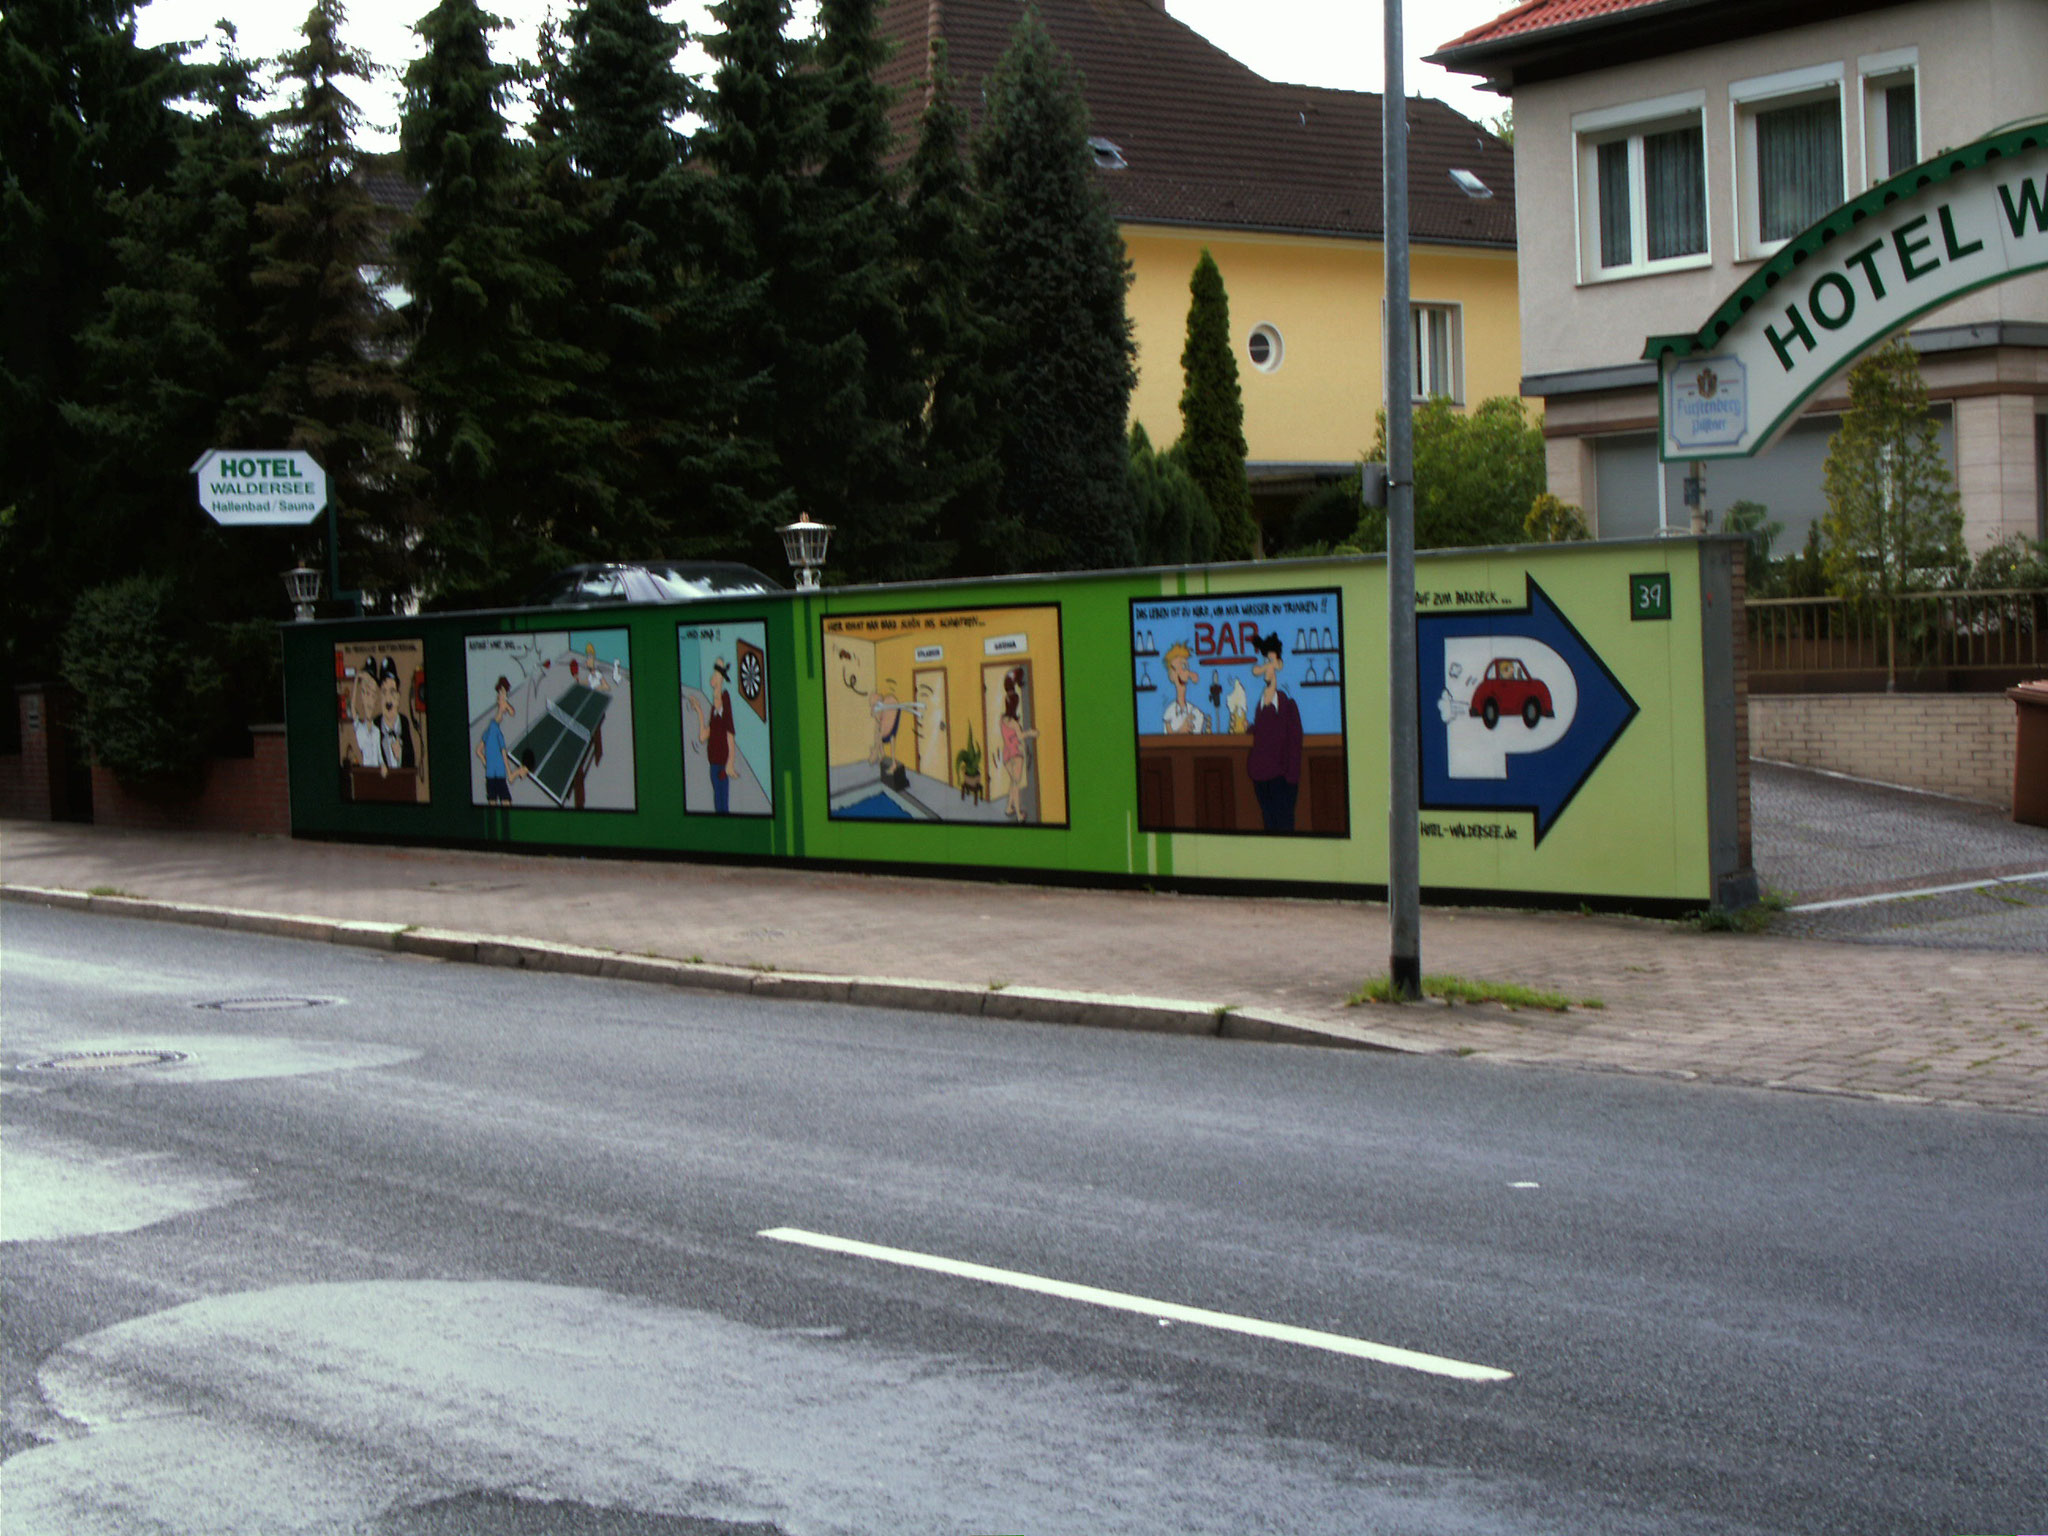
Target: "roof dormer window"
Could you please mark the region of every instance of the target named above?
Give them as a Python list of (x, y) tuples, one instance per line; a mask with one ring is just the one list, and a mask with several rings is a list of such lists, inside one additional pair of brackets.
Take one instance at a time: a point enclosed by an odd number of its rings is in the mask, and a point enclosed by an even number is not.
[(1090, 136), (1086, 142), (1093, 156), (1097, 169), (1108, 171), (1125, 169), (1129, 166), (1119, 146), (1108, 138), (1100, 136)]

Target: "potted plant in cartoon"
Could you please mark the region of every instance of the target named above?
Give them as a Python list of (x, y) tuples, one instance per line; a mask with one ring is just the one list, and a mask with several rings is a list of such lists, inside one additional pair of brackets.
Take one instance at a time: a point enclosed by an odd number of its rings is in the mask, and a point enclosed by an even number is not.
[(966, 745), (955, 754), (955, 766), (958, 773), (962, 799), (971, 794), (978, 798), (985, 796), (982, 775), (983, 752), (976, 741), (970, 722), (968, 729)]

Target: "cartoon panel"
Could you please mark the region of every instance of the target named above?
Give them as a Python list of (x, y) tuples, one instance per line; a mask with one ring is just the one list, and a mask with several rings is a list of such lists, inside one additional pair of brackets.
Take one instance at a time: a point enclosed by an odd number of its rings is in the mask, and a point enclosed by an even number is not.
[(1131, 601), (1140, 829), (1150, 831), (1194, 831), (1347, 836), (1349, 831), (1341, 596), (1331, 590)]
[(430, 797), (426, 719), (426, 682), (423, 641), (415, 638), (378, 640), (335, 645), (334, 658), (339, 735), (340, 795), (344, 802), (426, 803)]
[(926, 821), (999, 825), (1066, 825), (1068, 817), (1059, 608), (1047, 606), (828, 617), (822, 621), (825, 653), (830, 815), (835, 819)]
[(468, 636), (465, 642), (472, 802), (477, 805), (630, 811), (635, 808), (632, 678), (628, 631), (616, 628)]
[(689, 813), (725, 816), (769, 816), (773, 810), (766, 634), (762, 621), (677, 625), (685, 807)]
[(1417, 616), (1423, 810), (1525, 811), (1535, 816), (1534, 841), (1539, 843), (1634, 716), (1638, 706), (1533, 578), (1526, 578), (1526, 602), (1519, 608)]

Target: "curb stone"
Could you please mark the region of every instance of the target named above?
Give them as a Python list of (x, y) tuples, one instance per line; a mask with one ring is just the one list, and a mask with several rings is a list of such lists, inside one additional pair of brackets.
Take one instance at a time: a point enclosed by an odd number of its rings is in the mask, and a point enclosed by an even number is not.
[(0, 883), (0, 900), (391, 951), (439, 961), (592, 976), (700, 990), (1033, 1022), (1410, 1054), (1441, 1054), (1441, 1047), (1378, 1030), (1335, 1029), (1273, 1010), (1184, 1000), (1024, 986), (994, 988), (903, 978), (873, 978), (765, 970), (618, 952), (557, 941), (512, 938), (393, 923), (322, 918), (126, 896), (98, 896), (55, 888)]

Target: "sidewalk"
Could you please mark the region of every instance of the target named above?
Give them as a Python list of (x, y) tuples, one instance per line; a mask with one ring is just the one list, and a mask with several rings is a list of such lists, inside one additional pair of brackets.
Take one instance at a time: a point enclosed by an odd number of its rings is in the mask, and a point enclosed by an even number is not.
[[(15, 899), (35, 899), (31, 888), (80, 892), (103, 888), (162, 901), (381, 924), (466, 934), (431, 952), (474, 955), (476, 937), (543, 941), (706, 963), (698, 984), (836, 997), (790, 985), (790, 973), (957, 984), (966, 991), (926, 993), (925, 1007), (964, 999), (966, 1011), (1169, 1027), (1175, 1010), (1129, 1010), (1132, 997), (1180, 1001), (1184, 1026), (1218, 1033), (1218, 1010), (1243, 1010), (1220, 1032), (1361, 1045), (2048, 1114), (2048, 954), (1860, 945), (1696, 930), (1642, 919), (1425, 908), (1421, 941), (1426, 972), (1516, 983), (1599, 1003), (1558, 1014), (1488, 1005), (1346, 1006), (1363, 979), (1385, 970), (1390, 938), (1384, 906), (1351, 902), (1183, 896), (809, 871), (361, 846), (201, 833), (131, 833), (71, 824), (0, 823), (0, 879)], [(1106, 1007), (1093, 1010), (1073, 993), (1101, 995)]]

